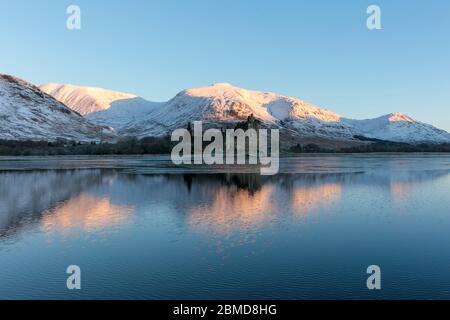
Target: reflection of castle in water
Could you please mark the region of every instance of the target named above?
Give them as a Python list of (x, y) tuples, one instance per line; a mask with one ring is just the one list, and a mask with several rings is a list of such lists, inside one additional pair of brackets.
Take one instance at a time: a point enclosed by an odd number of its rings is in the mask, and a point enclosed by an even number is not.
[[(261, 175), (257, 174), (241, 174), (232, 173), (228, 174), (220, 174), (214, 175), (214, 179), (222, 185), (229, 186), (234, 186), (240, 189), (248, 191), (251, 194), (255, 194), (255, 192), (261, 189), (262, 185), (262, 179)], [(194, 178), (197, 182), (208, 183), (211, 179), (211, 175), (185, 174), (183, 174), (183, 179), (189, 191), (192, 189), (192, 185)]]
[(189, 207), (186, 214), (187, 223), (195, 229), (212, 231), (221, 234), (239, 230), (244, 231), (254, 228), (258, 228), (269, 222), (276, 220), (278, 215), (289, 215), (293, 217), (305, 217), (312, 212), (322, 209), (332, 213), (334, 205), (341, 199), (345, 187), (363, 185), (380, 187), (391, 195), (392, 199), (396, 200), (413, 190), (416, 185), (421, 183), (448, 175), (449, 170), (439, 170), (435, 171), (404, 171), (393, 174), (392, 172), (346, 173), (280, 174), (273, 177), (262, 176), (254, 174), (190, 175), (185, 181), (189, 196)]
[(301, 187), (295, 188), (287, 194), (282, 194), (275, 184), (265, 184), (257, 191), (251, 193), (242, 189), (238, 189), (231, 191), (227, 188), (221, 188), (215, 191), (210, 205), (205, 205), (195, 206), (190, 209), (189, 224), (196, 227), (200, 227), (221, 233), (225, 233), (238, 230), (246, 230), (260, 226), (264, 223), (276, 220), (277, 216), (288, 213), (294, 216), (305, 216), (313, 209), (327, 206), (334, 200), (338, 199), (341, 193), (341, 186), (336, 184), (326, 184), (310, 187)]

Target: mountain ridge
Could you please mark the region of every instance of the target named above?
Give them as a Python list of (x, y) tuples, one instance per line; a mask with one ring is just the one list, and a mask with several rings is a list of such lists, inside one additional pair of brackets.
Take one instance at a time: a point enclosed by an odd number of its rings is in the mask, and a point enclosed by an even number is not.
[(108, 109), (110, 104), (115, 101), (125, 99), (131, 99), (136, 98), (136, 95), (114, 91), (95, 87), (86, 87), (69, 84), (46, 83), (48, 84), (38, 85), (39, 89), (54, 97), (54, 98), (63, 103), (84, 116), (88, 114)]
[[(354, 141), (356, 136), (364, 136), (368, 138), (405, 143), (450, 143), (450, 134), (431, 125), (417, 121), (407, 115), (396, 112), (372, 119), (359, 120), (346, 118), (334, 112), (299, 99), (271, 92), (264, 92), (239, 88), (229, 83), (216, 83), (205, 87), (184, 89), (167, 102), (151, 102), (135, 95), (98, 88), (52, 84), (42, 85), (41, 88), (65, 102), (68, 106), (85, 114), (85, 118), (100, 125), (112, 126), (120, 136), (134, 136), (141, 138), (148, 136), (163, 136), (178, 128), (187, 127), (188, 123), (195, 121), (204, 121), (207, 125), (230, 126), (252, 115), (268, 127), (276, 127), (306, 138), (314, 137), (344, 141)], [(64, 88), (64, 94), (54, 90), (56, 88)], [(85, 99), (86, 94), (90, 99)]]

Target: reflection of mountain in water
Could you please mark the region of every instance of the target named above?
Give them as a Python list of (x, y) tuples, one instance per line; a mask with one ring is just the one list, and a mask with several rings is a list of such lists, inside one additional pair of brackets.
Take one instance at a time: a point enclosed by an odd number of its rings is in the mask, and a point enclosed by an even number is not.
[(322, 205), (322, 206), (331, 203), (335, 200), (339, 199), (341, 195), (342, 191), (342, 185), (335, 183), (324, 183), (326, 184), (317, 185), (309, 187), (302, 186), (296, 187), (292, 194), (292, 200), (291, 205), (293, 209), (297, 215), (306, 215), (312, 210)]
[(55, 207), (44, 212), (41, 221), (41, 225), (45, 231), (56, 231), (64, 233), (68, 233), (73, 229), (81, 229), (85, 231), (94, 231), (122, 224), (131, 218), (134, 210), (132, 206), (120, 205), (112, 204), (109, 198), (105, 197), (96, 197), (86, 193), (81, 194), (59, 204)]
[(106, 227), (119, 226), (133, 218), (149, 214), (161, 207), (166, 208), (165, 213), (172, 215), (178, 223), (196, 230), (202, 230), (219, 234), (227, 234), (233, 232), (246, 232), (257, 229), (279, 220), (281, 216), (304, 217), (317, 210), (327, 210), (331, 213), (335, 203), (343, 197), (345, 188), (358, 185), (379, 186), (395, 198), (410, 192), (419, 184), (446, 176), (450, 170), (392, 171), (383, 169), (357, 173), (330, 173), (280, 174), (276, 176), (263, 176), (252, 174), (204, 174), (148, 175), (122, 174), (109, 170), (81, 170), (10, 172), (0, 173), (0, 237), (11, 236), (28, 227), (39, 225), (46, 232), (57, 232), (67, 233), (74, 228), (93, 232)]
[[(64, 207), (64, 201), (71, 201), (81, 193), (90, 190), (95, 186), (99, 187), (103, 187), (107, 181), (110, 181), (110, 175), (98, 170), (73, 170), (53, 171), (41, 170), (43, 171), (26, 171), (22, 172), (18, 171), (4, 172), (0, 173), (0, 237), (12, 235), (24, 228), (40, 222), (44, 214), (48, 217), (48, 212), (51, 212), (53, 207), (59, 208)], [(80, 211), (72, 210), (72, 214), (84, 215), (83, 208), (79, 207)]]

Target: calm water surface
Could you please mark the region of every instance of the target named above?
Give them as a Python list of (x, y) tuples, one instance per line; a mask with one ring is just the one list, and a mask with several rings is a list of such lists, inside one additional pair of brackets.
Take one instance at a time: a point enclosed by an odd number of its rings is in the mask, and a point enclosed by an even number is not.
[[(0, 299), (48, 298), (53, 299), (113, 298), (120, 299), (330, 299), (428, 298), (450, 299), (450, 155), (346, 155), (310, 156), (282, 159), (280, 175), (262, 178), (255, 167), (228, 168), (224, 167), (174, 168), (166, 157), (110, 157), (0, 158)], [(82, 290), (75, 292), (66, 289), (66, 267), (75, 264), (82, 269)], [(367, 267), (373, 264), (380, 265), (382, 272), (382, 291), (370, 291), (366, 289)]]

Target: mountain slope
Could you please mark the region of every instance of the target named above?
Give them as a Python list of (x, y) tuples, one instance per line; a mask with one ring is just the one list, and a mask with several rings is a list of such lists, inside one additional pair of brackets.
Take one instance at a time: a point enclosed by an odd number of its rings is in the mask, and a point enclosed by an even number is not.
[(116, 130), (120, 130), (125, 125), (132, 121), (136, 121), (140, 119), (150, 111), (160, 105), (159, 103), (150, 102), (132, 94), (125, 93), (98, 88), (76, 86), (68, 84), (45, 84), (40, 86), (40, 89), (51, 95), (56, 99), (97, 124), (110, 126)]
[(37, 87), (23, 80), (7, 75), (0, 74), (0, 139), (15, 140), (52, 140), (61, 139), (81, 141), (87, 142), (92, 141), (111, 140), (115, 138), (115, 134), (110, 128), (98, 125), (90, 122), (49, 95), (43, 92)]
[(118, 131), (122, 130), (127, 124), (137, 122), (144, 117), (150, 112), (158, 108), (163, 105), (163, 103), (151, 102), (139, 97), (133, 99), (119, 100), (113, 102), (107, 110), (96, 112), (86, 115), (87, 119), (95, 123), (111, 127)]
[(355, 127), (363, 135), (367, 137), (397, 142), (416, 143), (446, 143), (450, 142), (450, 134), (445, 131), (415, 120), (408, 116), (400, 113), (393, 113), (373, 119), (361, 120), (343, 119), (344, 122)]
[(89, 87), (82, 87), (69, 84), (57, 84), (51, 83), (38, 86), (40, 89), (52, 96), (57, 100), (63, 103), (70, 108), (84, 116), (96, 112), (108, 109), (114, 101), (128, 99), (133, 99), (137, 96), (130, 94), (117, 92), (99, 88)]

